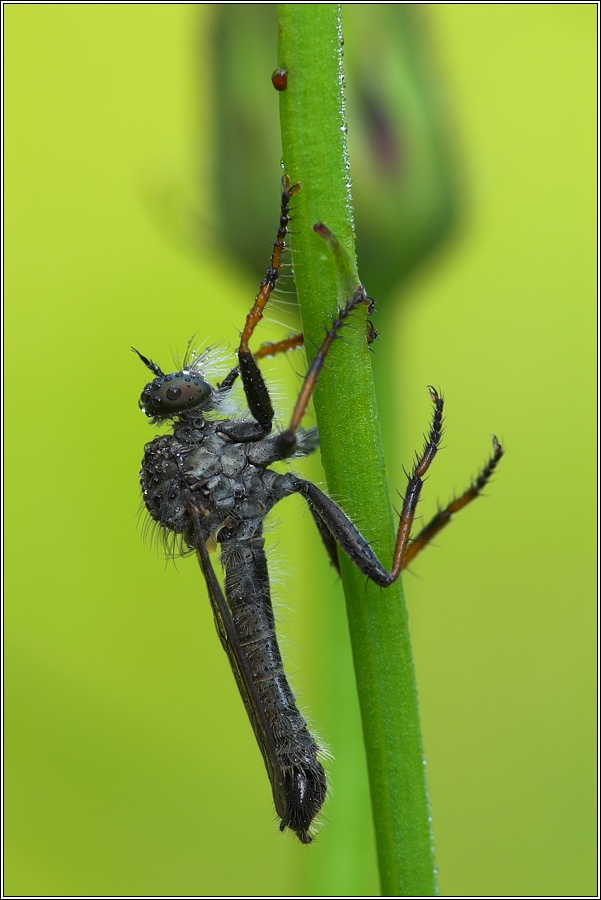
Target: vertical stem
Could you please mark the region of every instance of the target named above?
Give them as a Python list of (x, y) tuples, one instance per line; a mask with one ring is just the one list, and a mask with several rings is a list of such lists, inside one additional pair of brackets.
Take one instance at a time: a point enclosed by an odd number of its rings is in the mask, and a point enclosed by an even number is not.
[[(364, 577), (343, 557), (342, 571), (369, 773), (382, 892), (386, 896), (428, 896), (437, 893), (423, 753), (414, 672), (405, 605), (400, 582), (384, 592), (365, 581)], [(311, 230), (314, 223), (322, 221), (331, 229), (354, 260), (354, 239), (344, 115), (341, 13), (336, 4), (279, 4), (278, 9), (278, 65), (288, 70), (286, 90), (279, 95), (285, 173), (304, 187), (296, 199), (293, 238), (295, 276), (307, 348), (318, 346), (338, 300), (336, 266), (327, 245)], [(363, 314), (358, 313), (332, 351), (314, 398), (320, 433), (322, 457), (330, 491), (337, 497), (350, 498), (343, 504), (350, 517), (362, 527), (385, 563), (390, 564), (395, 530), (381, 446)]]

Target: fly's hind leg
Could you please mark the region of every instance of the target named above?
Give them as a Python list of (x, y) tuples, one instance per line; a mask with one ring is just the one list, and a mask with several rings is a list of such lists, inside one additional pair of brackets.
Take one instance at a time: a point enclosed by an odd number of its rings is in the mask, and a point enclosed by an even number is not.
[[(423, 484), (423, 479), (437, 452), (442, 435), (442, 424), (444, 401), (431, 386), (430, 393), (434, 408), (431, 424), (422, 453), (417, 458), (408, 482), (398, 528), (391, 570), (387, 570), (379, 560), (366, 540), (338, 506), (312, 483), (298, 478), (294, 479), (294, 491), (306, 497), (315, 519), (321, 520), (320, 533), (329, 532), (332, 538), (360, 571), (381, 587), (387, 587), (396, 581), (402, 569), (409, 542), (410, 532)], [(330, 544), (325, 544), (331, 559)]]
[(255, 358), (249, 347), (249, 342), (257, 325), (263, 317), (263, 312), (279, 276), (288, 228), (291, 219), (290, 210), (290, 201), (300, 189), (300, 184), (291, 185), (288, 176), (284, 176), (282, 183), (281, 210), (278, 230), (269, 265), (252, 308), (247, 316), (244, 328), (242, 332), (238, 349), (238, 368), (243, 384), (246, 398), (250, 412), (267, 434), (271, 430), (274, 412), (266, 385)]
[(317, 511), (316, 507), (310, 501), (309, 506), (315, 523), (330, 561), (331, 565), (335, 568), (339, 575), (341, 574), (340, 565), (338, 558), (337, 546), (337, 542), (325, 522)]
[(453, 500), (444, 508), (438, 511), (432, 519), (411, 542), (404, 557), (402, 566), (403, 570), (451, 520), (452, 516), (478, 497), (492, 476), (498, 463), (503, 455), (503, 449), (494, 434), (492, 438), (493, 453), (475, 480), (465, 492)]
[[(410, 542), (410, 532), (421, 493), (424, 477), (436, 454), (441, 440), (444, 400), (431, 386), (430, 393), (434, 408), (431, 425), (421, 454), (417, 456), (412, 472), (409, 477), (400, 518), (391, 570), (386, 570), (364, 537), (336, 504), (312, 483), (292, 476), (292, 490), (303, 495), (308, 502), (331, 560), (334, 556), (332, 547), (335, 542), (363, 574), (382, 587), (387, 587), (397, 580), (400, 573), (430, 539), (444, 527), (453, 515), (477, 497), (490, 478), (503, 452), (495, 437), (493, 444), (493, 455), (474, 483), (467, 491), (434, 517), (413, 543)], [(328, 541), (324, 536), (327, 532), (330, 536)]]

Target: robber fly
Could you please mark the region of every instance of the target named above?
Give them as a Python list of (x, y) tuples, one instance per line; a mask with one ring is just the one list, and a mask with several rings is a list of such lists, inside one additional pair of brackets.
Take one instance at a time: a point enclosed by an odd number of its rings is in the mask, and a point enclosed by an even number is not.
[[(477, 497), (491, 476), (503, 452), (494, 436), (492, 456), (470, 488), (438, 513), (413, 541), (410, 532), (424, 477), (438, 449), (442, 434), (443, 400), (432, 387), (433, 416), (426, 442), (408, 480), (390, 572), (380, 563), (368, 543), (337, 505), (315, 485), (289, 472), (281, 475), (269, 467), (278, 461), (311, 453), (318, 445), (317, 431), (300, 427), (319, 374), (332, 343), (347, 320), (362, 305), (371, 310), (373, 304), (361, 284), (337, 312), (307, 372), (288, 428), (271, 436), (274, 410), (258, 361), (303, 344), (302, 335), (296, 335), (252, 353), (248, 345), (278, 279), (290, 220), (290, 201), (301, 188), (284, 177), (279, 226), (269, 267), (243, 329), (237, 352), (238, 364), (215, 386), (206, 380), (206, 355), (188, 354), (180, 371), (166, 375), (156, 363), (132, 348), (155, 377), (142, 391), (139, 405), (153, 423), (171, 422), (172, 433), (157, 437), (146, 446), (140, 475), (144, 502), (152, 519), (196, 553), (206, 584), (219, 636), (227, 654), (268, 772), (281, 831), (289, 827), (304, 844), (313, 840), (312, 825), (326, 798), (327, 780), (320, 758), (324, 754), (300, 713), (285, 674), (276, 635), (263, 535), (263, 521), (276, 502), (295, 493), (306, 499), (332, 564), (339, 570), (339, 547), (364, 574), (382, 588), (391, 585), (416, 554), (447, 524), (453, 514)], [(226, 418), (229, 392), (240, 377), (250, 417)], [(218, 547), (225, 575), (223, 591), (211, 564), (208, 550)]]

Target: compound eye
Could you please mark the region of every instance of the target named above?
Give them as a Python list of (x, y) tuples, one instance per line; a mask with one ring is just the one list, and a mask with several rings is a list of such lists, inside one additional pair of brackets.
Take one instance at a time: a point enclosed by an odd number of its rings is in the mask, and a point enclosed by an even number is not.
[(197, 407), (204, 403), (210, 396), (212, 392), (211, 386), (200, 377), (184, 372), (159, 377), (146, 386), (140, 398), (139, 405), (149, 417), (167, 418)]

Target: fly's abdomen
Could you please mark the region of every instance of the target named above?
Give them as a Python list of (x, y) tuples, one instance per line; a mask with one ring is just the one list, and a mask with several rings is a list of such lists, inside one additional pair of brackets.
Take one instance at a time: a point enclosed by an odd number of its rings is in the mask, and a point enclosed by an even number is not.
[[(326, 776), (318, 757), (320, 749), (298, 708), (284, 671), (276, 634), (263, 539), (259, 536), (251, 539), (222, 544), (221, 559), (225, 572), (225, 592), (241, 648), (248, 662), (250, 674), (260, 702), (270, 734), (260, 735), (261, 725), (252, 713), (247, 697), (243, 698), (265, 760), (267, 770), (271, 780), (276, 808), (282, 820), (280, 828), (290, 827), (304, 844), (311, 841), (310, 825), (322, 806), (327, 792)], [(270, 755), (266, 742), (272, 742), (274, 753)], [(272, 772), (274, 755), (278, 771)], [(282, 785), (286, 803), (281, 799)]]

